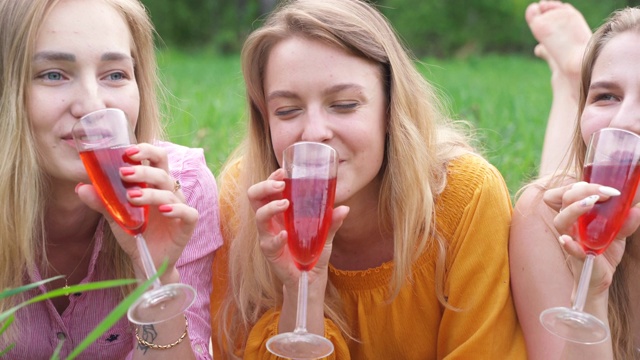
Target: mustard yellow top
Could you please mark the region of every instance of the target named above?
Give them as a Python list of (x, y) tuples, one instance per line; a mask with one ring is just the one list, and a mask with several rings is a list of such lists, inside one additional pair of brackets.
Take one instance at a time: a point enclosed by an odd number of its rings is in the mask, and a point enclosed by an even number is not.
[[(450, 306), (459, 309), (447, 308), (437, 300), (435, 286), (435, 264), (437, 257), (437, 246), (430, 246), (415, 264), (411, 281), (407, 282), (393, 301), (388, 302), (388, 289), (393, 267), (392, 261), (364, 271), (343, 271), (330, 267), (329, 280), (338, 289), (344, 304), (344, 310), (358, 340), (346, 339), (329, 319), (325, 320), (325, 336), (333, 342), (336, 350), (328, 359), (526, 359), (525, 343), (517, 319), (510, 290), (508, 252), (508, 235), (512, 208), (508, 192), (502, 177), (494, 167), (478, 156), (466, 155), (449, 164), (446, 190), (436, 199), (436, 220), (438, 232), (448, 241), (445, 263), (444, 295)], [(265, 348), (266, 341), (277, 333), (279, 311), (274, 309), (267, 312), (251, 330), (245, 349), (245, 359), (276, 359)], [(214, 293), (221, 287), (221, 277), (214, 275)], [(215, 315), (217, 300), (212, 300), (212, 309)], [(214, 358), (222, 356), (215, 349)], [(217, 331), (217, 324), (213, 324), (213, 331)]]

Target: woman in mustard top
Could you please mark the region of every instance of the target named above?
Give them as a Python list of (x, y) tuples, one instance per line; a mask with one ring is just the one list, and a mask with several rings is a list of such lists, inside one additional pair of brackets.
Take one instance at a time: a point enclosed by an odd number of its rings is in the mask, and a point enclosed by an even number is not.
[(507, 245), (511, 212), (510, 197), (500, 173), (472, 149), (467, 136), (447, 115), (434, 87), (424, 80), (385, 18), (369, 3), (355, 0), (305, 0), (285, 2), (269, 16), (264, 25), (249, 36), (242, 52), (242, 63), (250, 112), (248, 135), (221, 174), (221, 214), (226, 244), (215, 264), (212, 302), (215, 358), (275, 359), (266, 349), (266, 340), (277, 334), (294, 330), (299, 273), (293, 264), (286, 244), (287, 236), (280, 220), (289, 203), (283, 199), (283, 172), (279, 163), (283, 149), (297, 141), (323, 142), (337, 149), (340, 160), (333, 221), (323, 255), (309, 275), (307, 330), (327, 337), (336, 347), (331, 359), (520, 359), (526, 355), (510, 292)]

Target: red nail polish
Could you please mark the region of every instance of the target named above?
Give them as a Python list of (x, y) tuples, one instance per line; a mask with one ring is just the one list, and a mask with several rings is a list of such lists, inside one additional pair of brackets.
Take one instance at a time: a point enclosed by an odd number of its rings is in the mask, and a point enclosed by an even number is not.
[(132, 156), (140, 152), (139, 148), (137, 146), (133, 146), (131, 147), (130, 147), (125, 150), (125, 154), (128, 156)]
[(123, 176), (127, 176), (132, 175), (135, 173), (135, 169), (132, 167), (122, 167), (121, 169), (120, 167), (120, 171)]
[(78, 189), (85, 184), (81, 182), (79, 182), (76, 186), (74, 190), (76, 194), (77, 192), (78, 194)]
[(163, 213), (167, 213), (172, 211), (173, 209), (171, 205), (160, 205), (158, 208), (159, 211)]
[(142, 190), (134, 189), (132, 190), (128, 190), (127, 193), (130, 198), (137, 198), (142, 197), (143, 193)]

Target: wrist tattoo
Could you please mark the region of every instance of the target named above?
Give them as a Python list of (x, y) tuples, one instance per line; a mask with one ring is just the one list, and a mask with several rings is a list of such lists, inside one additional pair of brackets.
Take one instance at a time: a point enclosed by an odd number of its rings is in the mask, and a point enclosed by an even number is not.
[[(155, 325), (150, 324), (148, 325), (142, 325), (142, 333), (141, 338), (147, 342), (150, 343), (154, 343), (154, 341), (157, 337), (157, 332), (154, 326)], [(138, 349), (142, 351), (145, 355), (149, 349), (149, 346), (138, 343)]]

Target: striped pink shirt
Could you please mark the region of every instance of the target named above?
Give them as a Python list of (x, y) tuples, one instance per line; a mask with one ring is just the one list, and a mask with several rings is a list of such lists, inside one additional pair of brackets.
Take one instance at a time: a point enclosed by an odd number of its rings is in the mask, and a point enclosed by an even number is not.
[[(211, 268), (215, 250), (223, 244), (219, 228), (218, 198), (215, 180), (205, 161), (202, 149), (193, 149), (161, 141), (158, 145), (165, 148), (168, 153), (171, 175), (180, 181), (187, 203), (199, 211), (199, 222), (190, 241), (176, 265), (183, 283), (189, 284), (197, 290), (196, 302), (185, 312), (189, 322), (189, 336), (194, 351), (198, 359), (211, 359), (209, 344), (211, 335), (209, 302), (212, 288)], [(19, 311), (11, 327), (20, 329), (13, 348), (4, 358), (19, 360), (49, 359), (61, 340), (65, 340), (59, 357), (64, 359), (106, 316), (122, 300), (119, 288), (70, 294), (70, 304), (60, 316), (50, 301), (39, 302), (28, 306)], [(128, 359), (137, 345), (134, 334), (134, 327), (125, 316), (80, 355), (77, 359)], [(101, 220), (95, 235), (95, 243), (87, 277), (81, 283), (100, 281), (110, 279), (107, 270), (98, 266), (103, 241)], [(47, 290), (43, 286), (30, 292), (28, 296), (33, 297)], [(31, 276), (31, 281), (41, 281), (41, 274), (37, 272)], [(0, 349), (7, 345), (0, 335)]]

